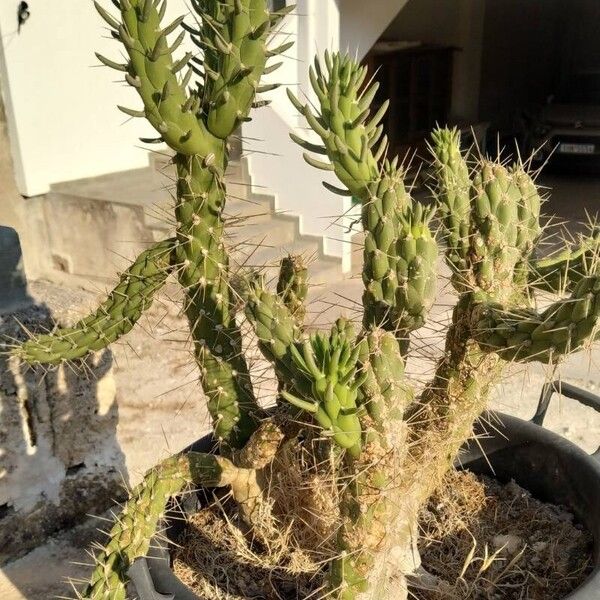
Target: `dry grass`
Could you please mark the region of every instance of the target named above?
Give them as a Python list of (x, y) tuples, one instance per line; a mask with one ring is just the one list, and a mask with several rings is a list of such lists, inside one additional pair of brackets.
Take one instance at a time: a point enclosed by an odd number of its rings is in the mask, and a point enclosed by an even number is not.
[(420, 546), (424, 569), (438, 579), (435, 590), (413, 590), (414, 598), (420, 600), (485, 600), (561, 600), (584, 580), (591, 569), (592, 536), (574, 521), (573, 515), (563, 508), (536, 500), (525, 490), (513, 482), (503, 485), (492, 479), (484, 477), (478, 478), (470, 473), (450, 472), (440, 489), (431, 499), (421, 517), (422, 535)]
[(289, 544), (289, 536), (285, 540), (289, 545), (281, 544), (278, 552), (274, 554), (250, 539), (237, 527), (235, 517), (228, 506), (217, 503), (193, 515), (188, 522), (186, 534), (181, 541), (181, 547), (176, 550), (174, 560), (174, 570), (177, 576), (201, 597), (212, 600), (245, 600), (249, 599), (284, 600), (309, 597), (321, 587), (320, 565), (309, 555), (296, 546)]
[[(452, 471), (421, 514), (421, 538), (419, 548), (431, 589), (419, 589), (416, 582), (410, 592), (418, 600), (561, 600), (583, 580), (590, 570), (592, 537), (574, 522), (572, 515), (563, 508), (539, 502), (513, 482), (503, 486), (495, 480)], [(215, 501), (191, 517), (174, 558), (174, 573), (201, 597), (210, 600), (287, 600), (323, 597), (324, 566), (336, 555), (334, 539), (339, 522), (339, 482), (335, 481), (336, 461), (326, 450), (328, 445), (305, 431), (293, 437), (281, 448), (269, 474), (268, 494), (280, 526), (280, 535), (269, 544), (254, 538), (238, 517), (236, 504), (227, 496), (215, 496)]]

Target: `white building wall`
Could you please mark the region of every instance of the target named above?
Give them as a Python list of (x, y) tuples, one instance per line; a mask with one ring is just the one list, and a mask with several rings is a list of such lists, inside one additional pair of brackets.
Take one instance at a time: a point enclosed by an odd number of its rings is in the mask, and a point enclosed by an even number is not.
[[(119, 78), (116, 71), (98, 66), (95, 50), (118, 60), (121, 51), (119, 45), (109, 37), (107, 28), (97, 14), (91, 0), (33, 0), (29, 2), (31, 16), (17, 33), (17, 0), (3, 0), (0, 4), (1, 64), (1, 85), (5, 104), (18, 188), (23, 195), (30, 196), (46, 193), (52, 183), (140, 167), (148, 164), (148, 153), (136, 139), (141, 136), (152, 136), (152, 129), (142, 120), (130, 120), (115, 108), (117, 104), (138, 107), (140, 103), (130, 86), (115, 83)], [(169, 0), (169, 11), (174, 17), (187, 11), (184, 0)]]
[[(335, 177), (307, 165), (302, 159), (302, 150), (289, 139), (289, 131), (293, 130), (304, 137), (310, 137), (303, 120), (290, 103), (283, 87), (274, 97), (271, 106), (254, 113), (252, 122), (244, 127), (246, 137), (250, 169), (254, 184), (275, 194), (277, 210), (300, 216), (301, 233), (324, 236), (325, 253), (343, 257), (343, 268), (349, 271), (352, 248), (349, 242), (353, 234), (347, 230), (350, 222), (356, 219), (357, 210), (353, 209), (350, 199), (334, 195), (323, 188), (322, 181), (326, 179), (335, 184)], [(284, 76), (279, 70), (273, 75), (277, 80), (286, 83), (301, 100), (312, 99), (307, 69), (317, 53), (322, 54), (325, 49), (336, 50), (342, 48), (361, 59), (407, 0), (376, 0), (369, 4), (367, 15), (364, 0), (296, 0), (297, 8), (293, 16), (287, 19), (282, 28), (289, 36), (295, 36), (297, 43), (289, 53)]]

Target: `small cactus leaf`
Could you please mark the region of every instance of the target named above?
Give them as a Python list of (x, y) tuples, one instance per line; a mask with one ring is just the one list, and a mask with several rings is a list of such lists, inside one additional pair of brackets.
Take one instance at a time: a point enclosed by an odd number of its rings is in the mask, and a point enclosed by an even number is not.
[(101, 63), (108, 67), (122, 72), (126, 72), (128, 68), (127, 64), (121, 64), (111, 60), (98, 53), (95, 53), (96, 56)]

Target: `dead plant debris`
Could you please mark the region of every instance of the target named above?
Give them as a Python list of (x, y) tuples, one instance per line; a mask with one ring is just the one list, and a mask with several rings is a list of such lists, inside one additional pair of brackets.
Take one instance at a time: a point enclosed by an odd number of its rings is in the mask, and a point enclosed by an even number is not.
[[(421, 515), (421, 538), (419, 544), (425, 577), (413, 582), (409, 596), (415, 600), (562, 600), (591, 573), (592, 537), (566, 508), (540, 502), (515, 483), (502, 484), (491, 478), (464, 472), (450, 472)], [(174, 569), (177, 576), (202, 598), (209, 600), (291, 600), (321, 597), (320, 589), (323, 575), (317, 553), (311, 556), (299, 548), (289, 546), (274, 555), (244, 535), (236, 525), (235, 515), (219, 502), (202, 510), (191, 517), (174, 557)]]
[(444, 483), (431, 499), (421, 515), (421, 537), (419, 545), (423, 567), (437, 584), (434, 590), (412, 589), (415, 600), (561, 600), (582, 583), (591, 571), (592, 535), (574, 520), (573, 514), (563, 507), (544, 503), (533, 498), (530, 493), (512, 481), (504, 485), (489, 477), (454, 471), (448, 474)]

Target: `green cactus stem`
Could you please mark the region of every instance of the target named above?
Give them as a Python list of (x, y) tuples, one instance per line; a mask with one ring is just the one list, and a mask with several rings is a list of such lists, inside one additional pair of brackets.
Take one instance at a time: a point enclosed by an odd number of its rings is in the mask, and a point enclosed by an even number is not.
[(282, 259), (280, 263), (279, 276), (277, 286), (277, 294), (293, 316), (299, 328), (302, 328), (306, 314), (305, 302), (308, 294), (308, 269), (302, 256), (298, 255), (289, 255)]
[(543, 201), (535, 184), (530, 176), (526, 171), (522, 164), (516, 164), (510, 170), (511, 177), (519, 190), (519, 200), (517, 204), (518, 212), (517, 245), (520, 249), (523, 257), (527, 258), (531, 255), (537, 244), (542, 233), (542, 228), (540, 222), (540, 211)]
[(530, 309), (508, 308), (500, 304), (482, 304), (477, 315), (477, 328), (475, 335), (485, 349), (499, 354), (504, 359), (524, 362), (533, 361), (554, 363), (565, 355), (578, 350), (597, 337), (600, 321), (600, 275), (584, 276), (576, 285), (570, 297), (557, 301), (541, 312)]
[[(295, 107), (305, 118), (309, 126), (322, 140), (321, 146), (310, 143), (292, 133), (292, 139), (307, 151), (303, 156), (309, 164), (323, 170), (333, 171), (348, 191), (342, 190), (342, 194), (348, 193), (366, 203), (371, 195), (370, 186), (379, 180), (379, 169), (378, 162), (387, 148), (387, 137), (382, 135), (382, 128), (379, 124), (386, 112), (388, 101), (371, 119), (369, 108), (379, 86), (375, 83), (365, 91), (360, 93), (367, 75), (367, 67), (359, 65), (346, 56), (336, 53), (332, 55), (325, 51), (323, 66), (317, 58), (309, 72), (311, 83), (319, 103), (320, 112), (316, 115), (310, 105), (301, 103), (289, 89), (288, 96)], [(311, 153), (323, 155), (331, 162), (326, 162), (313, 158)]]
[(235, 321), (228, 275), (229, 259), (224, 244), (222, 211), (225, 204), (225, 186), (212, 164), (207, 166), (200, 158), (178, 155), (175, 159), (178, 177), (177, 186), (178, 203), (175, 210), (178, 224), (176, 256), (178, 265), (178, 279), (186, 294), (185, 309), (190, 326), (203, 389), (208, 398), (208, 408), (212, 418), (216, 437), (236, 447), (241, 446), (255, 429), (260, 412), (254, 397), (247, 365), (241, 350), (241, 335)]
[[(191, 8), (199, 20), (196, 27), (184, 25), (181, 18), (163, 27), (164, 6), (152, 0), (130, 0), (120, 3), (120, 22), (97, 4), (100, 14), (114, 30), (112, 34), (124, 44), (128, 60), (123, 66), (99, 56), (103, 63), (124, 72), (126, 80), (138, 93), (143, 103), (143, 111), (124, 110), (130, 116), (145, 116), (167, 144), (177, 152), (174, 160), (177, 170), (177, 246), (175, 251), (179, 281), (186, 293), (185, 309), (189, 321), (202, 383), (217, 438), (233, 447), (241, 447), (256, 428), (260, 414), (253, 392), (246, 362), (242, 354), (240, 332), (235, 322), (229, 285), (229, 264), (223, 241), (223, 211), (226, 199), (224, 176), (228, 161), (227, 139), (248, 117), (257, 93), (269, 90), (259, 84), (268, 59), (284, 51), (285, 47), (267, 48), (269, 35), (287, 11), (269, 12), (266, 0), (193, 0)], [(203, 50), (201, 59), (189, 54), (176, 60), (173, 55), (183, 40), (184, 30), (170, 46), (169, 40), (181, 26), (188, 31), (193, 43)], [(188, 86), (193, 75), (198, 77), (195, 88)]]
[[(433, 207), (426, 208), (416, 201), (411, 208), (400, 212), (398, 219), (399, 224), (395, 255), (397, 257), (396, 272), (397, 289), (395, 293), (394, 324), (398, 329), (410, 332), (423, 326), (435, 299), (436, 289), (438, 247), (430, 227), (431, 221), (436, 211)], [(385, 294), (385, 281), (382, 286)]]
[(217, 455), (193, 452), (177, 455), (164, 461), (150, 471), (132, 492), (110, 533), (110, 541), (96, 560), (96, 567), (82, 597), (91, 600), (126, 600), (127, 571), (136, 558), (145, 556), (160, 520), (170, 499), (192, 485), (200, 485), (208, 488), (229, 487), (233, 497), (240, 507), (242, 516), (251, 529), (251, 533), (262, 539), (268, 536), (272, 538), (276, 529), (269, 502), (264, 491), (266, 477), (261, 473), (271, 462), (284, 436), (272, 421), (265, 421), (257, 430), (246, 446), (234, 459), (235, 463), (228, 459)]
[(296, 321), (281, 297), (270, 292), (266, 289), (263, 277), (257, 277), (250, 282), (245, 301), (245, 312), (248, 319), (252, 324), (258, 340), (259, 347), (264, 356), (273, 364), (278, 380), (288, 387), (292, 386), (301, 393), (310, 393), (310, 381), (295, 366), (292, 354), (292, 347), (301, 339), (300, 330)]
[(562, 294), (571, 291), (587, 273), (592, 272), (596, 268), (600, 254), (600, 229), (591, 230), (589, 235), (583, 236), (579, 245), (574, 247), (570, 246), (560, 250), (550, 256), (530, 261), (529, 268), (529, 284), (535, 288), (557, 294)]
[(385, 433), (391, 422), (401, 420), (405, 411), (414, 399), (414, 391), (405, 379), (405, 364), (394, 335), (379, 328), (369, 329), (361, 343), (359, 357), (360, 369), (366, 375), (359, 391), (359, 401), (361, 405), (365, 406), (373, 424), (381, 433)]
[(461, 281), (469, 269), (470, 263), (469, 255), (470, 247), (471, 180), (468, 165), (461, 152), (460, 145), (460, 132), (456, 129), (436, 129), (432, 135), (432, 153), (435, 159), (435, 166), (438, 178), (438, 195), (443, 221), (443, 237), (447, 247), (446, 255), (447, 261), (452, 271), (452, 275), (455, 285), (460, 285)]
[(121, 275), (120, 281), (96, 311), (78, 322), (72, 327), (58, 329), (50, 334), (34, 336), (14, 350), (17, 355), (30, 364), (57, 364), (63, 361), (78, 359), (86, 356), (90, 352), (102, 350), (131, 330), (144, 311), (151, 306), (155, 293), (163, 286), (172, 269), (171, 262), (176, 240), (171, 239), (157, 244), (141, 253), (131, 266)]
[(404, 186), (402, 169), (398, 167), (398, 159), (386, 160), (387, 141), (379, 124), (387, 109), (387, 102), (371, 118), (370, 107), (378, 88), (376, 83), (364, 88), (367, 70), (346, 56), (325, 52), (324, 65), (317, 59), (310, 71), (311, 83), (319, 101), (320, 111), (315, 115), (309, 105), (303, 104), (288, 90), (289, 99), (305, 118), (310, 128), (321, 138), (322, 146), (306, 142), (294, 134), (291, 138), (308, 151), (326, 156), (330, 163), (324, 163), (305, 154), (305, 160), (314, 166), (333, 171), (350, 194), (362, 200), (362, 222), (365, 233), (363, 276), (365, 291), (363, 298), (365, 327), (380, 327), (396, 333), (406, 353), (409, 333), (424, 324), (426, 316), (435, 296), (437, 246), (429, 226), (433, 212), (412, 201)]
[(484, 161), (473, 178), (471, 224), (471, 260), (475, 286), (494, 294), (502, 286), (509, 285), (513, 278), (515, 268), (521, 256), (521, 252), (517, 245), (518, 233), (518, 207), (521, 196), (520, 191), (507, 169), (503, 166), (489, 161)]
[(335, 596), (344, 600), (353, 600), (368, 591), (374, 597), (385, 597), (383, 591), (391, 576), (397, 575), (397, 565), (387, 560), (386, 555), (395, 545), (411, 544), (412, 526), (408, 532), (399, 523), (403, 521), (399, 513), (400, 504), (396, 500), (402, 465), (405, 458), (407, 428), (402, 417), (414, 398), (414, 392), (405, 380), (403, 360), (394, 334), (381, 329), (371, 329), (361, 343), (359, 357), (362, 373), (359, 398), (367, 413), (359, 413), (362, 432), (361, 452), (355, 456), (348, 453), (344, 475), (345, 484), (341, 508), (341, 524), (337, 539), (337, 546), (340, 554), (332, 561), (328, 587)]

